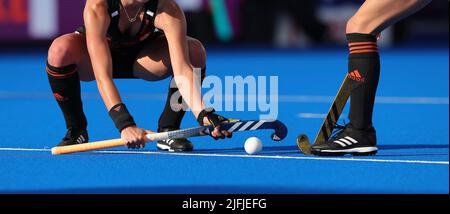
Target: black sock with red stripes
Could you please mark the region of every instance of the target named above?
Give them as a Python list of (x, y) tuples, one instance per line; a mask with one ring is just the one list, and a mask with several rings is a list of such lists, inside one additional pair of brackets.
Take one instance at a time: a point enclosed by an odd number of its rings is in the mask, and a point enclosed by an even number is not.
[(85, 130), (87, 127), (87, 120), (83, 111), (81, 96), (81, 92), (80, 81), (76, 65), (69, 65), (64, 67), (58, 68), (51, 65), (47, 63), (47, 71), (49, 82), (55, 98), (63, 113), (65, 120), (67, 129), (72, 129)]
[(362, 130), (366, 130), (372, 127), (372, 120), (374, 104), (377, 89), (380, 75), (380, 60), (377, 42), (377, 38), (375, 35), (367, 34), (361, 34), (353, 33), (347, 35), (350, 51), (348, 69), (349, 74), (348, 77), (352, 79), (350, 112), (349, 117), (351, 125), (356, 128)]

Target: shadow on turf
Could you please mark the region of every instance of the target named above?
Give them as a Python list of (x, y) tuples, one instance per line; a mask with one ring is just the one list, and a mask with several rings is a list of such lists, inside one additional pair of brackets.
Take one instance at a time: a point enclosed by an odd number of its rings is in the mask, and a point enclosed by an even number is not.
[[(379, 150), (403, 150), (424, 149), (445, 149), (449, 150), (449, 145), (436, 145), (416, 144), (413, 144), (409, 145), (378, 145)], [(270, 152), (291, 153), (298, 153), (299, 151), (298, 147), (296, 146), (280, 146), (276, 147), (266, 147), (264, 148), (264, 152)], [(209, 153), (231, 153), (242, 152), (244, 148), (231, 148), (227, 149), (209, 149), (195, 150), (196, 152)]]
[(418, 144), (413, 144), (409, 145), (380, 145), (377, 147), (381, 150), (397, 150), (414, 149), (449, 149), (449, 145), (436, 145)]
[[(297, 146), (279, 146), (277, 147), (267, 147), (263, 148), (264, 153), (270, 152), (268, 153), (270, 153), (274, 152), (286, 154), (289, 153), (299, 153), (299, 150)], [(244, 148), (240, 147), (236, 147), (238, 148), (217, 149), (200, 149), (194, 151), (196, 152), (209, 154), (207, 153), (218, 153), (222, 154), (231, 153), (240, 153), (245, 152)]]
[[(380, 151), (408, 150), (433, 149), (446, 149), (445, 153), (439, 152), (441, 153), (431, 153), (417, 154), (419, 153), (411, 154), (402, 154), (382, 155), (380, 154), (376, 156), (439, 156), (448, 155), (449, 145), (438, 145), (413, 144), (409, 145), (379, 145), (378, 147)], [(272, 147), (266, 147), (262, 150), (264, 155), (268, 155), (272, 154), (281, 155), (300, 154), (299, 149), (295, 146), (276, 146)], [(197, 149), (192, 153), (211, 154), (245, 154), (244, 148), (240, 147), (235, 148), (213, 149)], [(97, 153), (97, 155), (111, 155), (107, 153), (101, 154)], [(131, 151), (140, 151), (138, 150), (128, 150)], [(83, 154), (89, 154), (88, 152)], [(121, 151), (120, 149), (116, 151)], [(123, 153), (126, 154), (126, 152)]]

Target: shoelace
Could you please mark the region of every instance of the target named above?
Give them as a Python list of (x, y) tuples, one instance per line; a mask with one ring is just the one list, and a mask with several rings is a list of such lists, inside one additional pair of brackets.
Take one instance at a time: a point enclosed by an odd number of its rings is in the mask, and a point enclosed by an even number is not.
[(344, 132), (344, 131), (347, 127), (349, 124), (345, 122), (345, 120), (343, 121), (344, 125), (335, 124), (333, 128), (333, 129), (330, 139), (332, 139)]
[(72, 135), (72, 131), (73, 130), (69, 129), (66, 134), (64, 138), (62, 139), (65, 140), (69, 140), (74, 139), (70, 136)]

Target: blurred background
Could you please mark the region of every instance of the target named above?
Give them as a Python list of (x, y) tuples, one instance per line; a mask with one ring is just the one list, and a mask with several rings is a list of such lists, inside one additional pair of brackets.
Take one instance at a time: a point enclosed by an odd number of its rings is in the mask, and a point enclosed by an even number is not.
[[(328, 46), (345, 44), (345, 28), (346, 22), (358, 8), (364, 0), (215, 0), (176, 0), (186, 12), (188, 24), (188, 34), (202, 41), (207, 45), (227, 46), (232, 45), (267, 46), (281, 48), (304, 48), (314, 46)], [(82, 22), (82, 12), (85, 0), (0, 0), (0, 48), (24, 46), (47, 46), (51, 40), (60, 35), (74, 31)], [(381, 45), (387, 46), (415, 44), (421, 44), (441, 46), (448, 46), (448, 0), (435, 0), (421, 12), (385, 31), (383, 35)]]

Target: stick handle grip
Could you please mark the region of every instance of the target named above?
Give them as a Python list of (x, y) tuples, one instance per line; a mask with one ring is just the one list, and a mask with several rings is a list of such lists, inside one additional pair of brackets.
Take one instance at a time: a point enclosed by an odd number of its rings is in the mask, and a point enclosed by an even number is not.
[[(95, 150), (112, 148), (116, 147), (125, 146), (125, 143), (120, 139), (111, 139), (113, 140), (108, 140), (89, 143), (74, 145), (57, 147), (53, 147), (51, 151), (53, 155), (60, 155), (73, 153), (80, 152), (94, 151)], [(168, 133), (153, 133), (155, 134), (150, 134), (146, 135), (146, 136), (149, 141), (155, 141), (164, 140), (169, 138)]]

